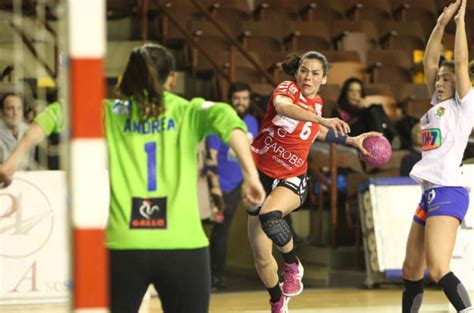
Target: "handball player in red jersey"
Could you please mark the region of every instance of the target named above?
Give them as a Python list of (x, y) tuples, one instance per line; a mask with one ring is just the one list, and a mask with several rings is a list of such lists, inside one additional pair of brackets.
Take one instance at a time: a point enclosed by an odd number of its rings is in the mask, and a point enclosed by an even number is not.
[[(262, 184), (268, 196), (261, 206), (249, 208), (248, 233), (254, 255), (256, 269), (260, 278), (269, 292), (272, 313), (287, 313), (289, 297), (302, 293), (303, 287), (301, 280), (303, 275), (303, 266), (295, 254), (292, 237), (292, 230), (283, 217), (302, 206), (307, 194), (307, 159), (310, 148), (316, 138), (326, 142), (350, 145), (356, 147), (364, 154), (368, 153), (362, 146), (363, 138), (381, 134), (372, 132), (353, 137), (347, 135), (350, 131), (348, 124), (337, 118), (325, 118), (321, 116), (323, 101), (318, 95), (319, 88), (326, 83), (329, 65), (324, 55), (315, 51), (310, 51), (301, 56), (289, 55), (283, 64), (284, 71), (293, 77), (295, 81), (285, 81), (279, 84), (271, 96), (259, 133), (251, 146)], [(285, 262), (283, 283), (279, 283), (277, 264), (272, 254), (273, 244), (282, 253)]]

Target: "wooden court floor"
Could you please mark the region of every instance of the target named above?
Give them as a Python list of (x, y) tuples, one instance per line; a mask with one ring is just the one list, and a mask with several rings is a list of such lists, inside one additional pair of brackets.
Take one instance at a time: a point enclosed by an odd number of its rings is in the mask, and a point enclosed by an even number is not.
[[(289, 307), (291, 313), (397, 313), (401, 312), (400, 304), (401, 298), (401, 288), (388, 289), (367, 290), (361, 289), (305, 289), (303, 294), (292, 299)], [(263, 291), (256, 292), (238, 292), (213, 294), (211, 300), (210, 313), (231, 313), (235, 312), (250, 313), (268, 313), (269, 309), (267, 293)], [(450, 307), (442, 291), (427, 289), (425, 293), (423, 304), (420, 312), (428, 313), (455, 312), (454, 308)], [(54, 305), (14, 305), (0, 306), (0, 313), (64, 313), (69, 312), (67, 304), (56, 304)], [(153, 297), (143, 303), (140, 313), (162, 313), (159, 298)], [(474, 299), (474, 292), (470, 292), (471, 299)]]

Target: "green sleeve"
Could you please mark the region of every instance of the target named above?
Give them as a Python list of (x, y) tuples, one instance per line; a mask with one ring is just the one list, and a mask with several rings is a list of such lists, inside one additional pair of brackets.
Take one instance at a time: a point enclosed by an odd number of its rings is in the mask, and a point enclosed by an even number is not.
[(229, 104), (207, 101), (201, 98), (195, 98), (191, 100), (191, 107), (195, 124), (196, 122), (196, 131), (199, 141), (209, 135), (214, 134), (219, 136), (225, 144), (228, 144), (232, 130), (237, 128), (241, 129), (245, 132), (247, 132), (247, 127), (243, 121)]
[(63, 125), (63, 116), (62, 107), (60, 102), (56, 102), (46, 107), (46, 109), (37, 116), (34, 121), (48, 136), (53, 133), (58, 133), (62, 131)]

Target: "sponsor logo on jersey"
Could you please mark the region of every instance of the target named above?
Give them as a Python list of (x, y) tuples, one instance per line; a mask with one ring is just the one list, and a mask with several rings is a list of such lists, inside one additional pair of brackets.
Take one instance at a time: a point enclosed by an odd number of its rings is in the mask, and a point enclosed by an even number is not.
[(282, 115), (277, 114), (272, 120), (272, 123), (276, 126), (278, 126), (282, 128), (287, 132), (291, 134), (297, 128), (299, 121), (290, 118)]
[(272, 159), (284, 167), (289, 170), (293, 169), (293, 166), (299, 167), (304, 166), (305, 160), (299, 157), (299, 156), (288, 150), (277, 142), (274, 139), (275, 132), (273, 128), (268, 128), (261, 131), (269, 134), (263, 139), (264, 147), (258, 148), (251, 146), (252, 151), (258, 154), (266, 154), (270, 149), (273, 154)]
[(437, 129), (423, 129), (422, 132), (422, 150), (425, 151), (433, 150), (438, 148), (442, 145), (441, 136), (441, 130), (436, 128)]
[(278, 136), (282, 138), (286, 137), (287, 131), (282, 128), (278, 128), (277, 131)]
[(435, 114), (438, 118), (442, 118), (440, 117), (444, 116), (446, 108), (442, 107), (439, 107), (436, 112)]
[(130, 221), (129, 228), (132, 229), (167, 229), (167, 198), (132, 198), (132, 204)]
[(153, 134), (160, 133), (165, 131), (169, 131), (176, 130), (176, 125), (174, 120), (165, 116), (154, 119), (150, 119), (143, 121), (128, 119), (125, 122), (123, 130), (125, 133), (132, 132), (142, 134)]
[(112, 108), (112, 113), (118, 115), (128, 115), (130, 111), (130, 101), (126, 100), (125, 101), (117, 100), (113, 103)]

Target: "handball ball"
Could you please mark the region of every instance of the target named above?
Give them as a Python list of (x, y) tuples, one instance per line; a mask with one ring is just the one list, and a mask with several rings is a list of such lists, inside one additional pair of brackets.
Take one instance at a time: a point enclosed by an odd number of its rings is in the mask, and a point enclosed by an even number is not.
[(368, 164), (373, 165), (379, 166), (384, 164), (388, 162), (391, 158), (392, 150), (390, 142), (383, 136), (371, 136), (366, 138), (365, 138), (362, 144), (365, 149), (371, 153), (371, 156), (362, 155), (362, 160)]

